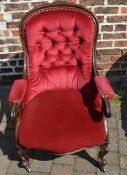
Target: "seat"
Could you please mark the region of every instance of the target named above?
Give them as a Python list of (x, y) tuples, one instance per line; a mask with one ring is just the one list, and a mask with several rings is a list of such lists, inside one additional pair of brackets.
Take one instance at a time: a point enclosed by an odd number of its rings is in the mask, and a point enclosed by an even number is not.
[(24, 73), (23, 78), (15, 81), (12, 86), (8, 99), (12, 109), (11, 115), (16, 124), (16, 135), (18, 154), (22, 160), (21, 165), (26, 168), (27, 171), (30, 171), (29, 156), (29, 150), (37, 149), (52, 152), (50, 153), (60, 154), (73, 153), (89, 147), (100, 146), (99, 159), (101, 171), (104, 171), (105, 161), (103, 157), (108, 151), (108, 146), (109, 142), (108, 138), (107, 129), (106, 118), (111, 116), (109, 99), (113, 99), (115, 94), (108, 80), (103, 76), (98, 73), (96, 62), (96, 44), (98, 32), (98, 23), (96, 17), (87, 9), (79, 5), (62, 2), (55, 2), (57, 3), (45, 4), (33, 9), (24, 15), (20, 23), (20, 34), (24, 55)]

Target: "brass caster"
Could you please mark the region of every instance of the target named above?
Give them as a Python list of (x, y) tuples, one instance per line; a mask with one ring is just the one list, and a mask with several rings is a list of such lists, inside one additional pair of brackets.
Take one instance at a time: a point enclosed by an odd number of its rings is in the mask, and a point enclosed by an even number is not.
[(23, 161), (19, 163), (19, 166), (22, 168), (26, 169), (27, 172), (30, 172), (31, 171), (29, 162), (24, 160)]
[(100, 160), (100, 171), (102, 172), (106, 172), (106, 169), (104, 168), (107, 163), (108, 162), (104, 159), (102, 160)]
[(104, 167), (100, 167), (100, 171), (104, 173), (105, 171), (106, 173), (106, 169)]
[(25, 168), (28, 173), (31, 171), (30, 167), (27, 167)]

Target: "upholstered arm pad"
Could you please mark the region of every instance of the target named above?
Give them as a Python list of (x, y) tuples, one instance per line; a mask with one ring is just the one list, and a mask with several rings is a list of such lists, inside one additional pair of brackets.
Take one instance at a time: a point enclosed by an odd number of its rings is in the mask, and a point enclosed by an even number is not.
[(20, 80), (15, 80), (12, 86), (9, 96), (8, 100), (10, 104), (17, 103), (21, 103), (23, 99), (26, 89), (27, 85), (27, 80), (19, 79)]
[(99, 75), (101, 76), (95, 76), (95, 80), (94, 78), (96, 86), (100, 96), (103, 97), (108, 97), (110, 99), (114, 99), (115, 98), (115, 94), (113, 89), (112, 88), (110, 83), (106, 77)]

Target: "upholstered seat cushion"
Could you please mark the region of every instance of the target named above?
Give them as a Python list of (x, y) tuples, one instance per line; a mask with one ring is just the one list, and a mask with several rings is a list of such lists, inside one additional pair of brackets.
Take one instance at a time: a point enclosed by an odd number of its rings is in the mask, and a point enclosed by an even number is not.
[[(67, 89), (65, 90), (56, 90), (46, 91), (39, 94), (35, 97), (25, 106), (19, 127), (18, 133), (19, 143), (27, 148), (45, 150), (57, 153), (63, 153), (70, 152), (84, 148), (99, 145), (105, 142), (106, 133), (105, 135), (104, 123), (102, 119), (102, 113), (96, 109), (86, 105), (85, 101), (85, 97), (82, 96), (81, 92), (73, 89)], [(90, 104), (94, 102), (88, 103)]]

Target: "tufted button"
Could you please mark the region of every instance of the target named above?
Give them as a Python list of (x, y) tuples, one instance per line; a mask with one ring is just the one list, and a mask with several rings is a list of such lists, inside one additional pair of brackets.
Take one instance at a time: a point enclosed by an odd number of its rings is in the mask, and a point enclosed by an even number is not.
[(51, 42), (52, 40), (52, 44), (53, 46), (56, 42), (56, 41), (52, 39)]
[(69, 42), (69, 38), (66, 38), (66, 42)]
[(81, 45), (82, 44), (85, 42), (83, 38), (79, 38), (81, 39), (79, 41)]
[(62, 30), (59, 28), (58, 31), (60, 34)]
[(42, 65), (40, 63), (39, 68), (42, 68)]
[(44, 55), (47, 56), (47, 51), (46, 52), (45, 50)]
[(55, 67), (55, 63), (53, 61), (51, 66), (54, 67)]
[(41, 43), (37, 43), (38, 47), (42, 46), (41, 45)]
[(82, 63), (79, 59), (77, 62), (78, 67), (81, 69), (82, 67)]
[(43, 30), (43, 29), (39, 31), (43, 36), (45, 33)]
[(61, 50), (58, 50), (58, 55), (61, 55), (62, 54)]
[(66, 61), (66, 65), (69, 65), (71, 63), (68, 61)]
[(72, 54), (75, 54), (75, 50), (72, 50)]
[(78, 28), (77, 30), (77, 26), (75, 26), (73, 31), (76, 32), (77, 32)]
[(43, 27), (43, 29), (42, 29), (45, 34), (48, 30), (47, 29)]

